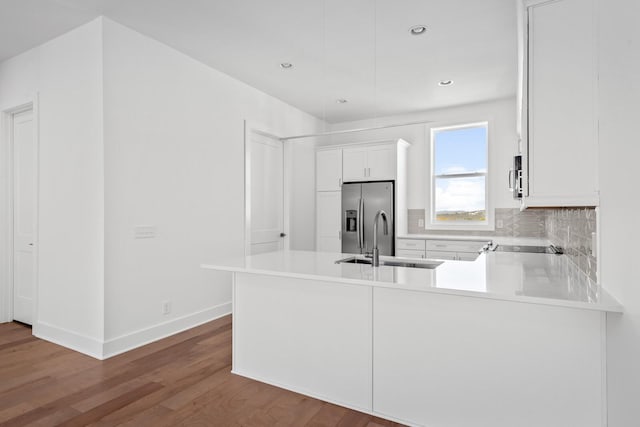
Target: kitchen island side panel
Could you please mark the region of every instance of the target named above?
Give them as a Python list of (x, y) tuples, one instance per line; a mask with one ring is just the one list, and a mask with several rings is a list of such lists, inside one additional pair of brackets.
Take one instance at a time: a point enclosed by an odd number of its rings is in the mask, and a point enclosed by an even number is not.
[(371, 287), (244, 273), (235, 273), (234, 285), (233, 342), (233, 372), (237, 374), (365, 412), (371, 412), (372, 378), (372, 326), (371, 299), (372, 291)]
[(374, 288), (374, 338), (373, 342), (374, 386), (373, 405), (375, 413), (400, 419), (416, 425), (458, 427), (531, 427), (602, 426), (603, 399), (602, 380), (603, 342), (601, 333), (605, 315), (597, 312), (531, 304), (380, 288)]

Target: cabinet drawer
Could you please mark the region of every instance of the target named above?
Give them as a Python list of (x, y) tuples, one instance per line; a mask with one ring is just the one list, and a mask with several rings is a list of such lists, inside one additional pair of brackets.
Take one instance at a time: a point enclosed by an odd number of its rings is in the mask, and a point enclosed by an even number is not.
[(413, 258), (425, 258), (425, 252), (420, 250), (415, 250), (397, 249), (396, 252), (396, 257)]
[(461, 241), (439, 240), (426, 240), (426, 250), (440, 251), (463, 252), (476, 252), (480, 250), (487, 243), (480, 241)]
[(396, 248), (398, 249), (417, 250), (424, 251), (426, 247), (425, 246), (425, 240), (409, 239), (397, 239)]
[(456, 252), (440, 251), (427, 251), (426, 254), (426, 258), (428, 259), (443, 260), (457, 260), (458, 258), (458, 253)]

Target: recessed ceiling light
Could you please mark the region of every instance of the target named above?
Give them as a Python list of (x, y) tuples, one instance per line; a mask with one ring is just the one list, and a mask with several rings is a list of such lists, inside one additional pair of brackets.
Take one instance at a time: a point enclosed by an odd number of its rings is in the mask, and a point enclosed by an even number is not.
[(337, 98), (336, 103), (343, 104), (347, 103), (349, 101), (345, 99), (338, 99)]
[(289, 69), (293, 67), (293, 65), (292, 63), (284, 62), (282, 63), (280, 63), (280, 67), (284, 69)]
[(439, 86), (450, 86), (455, 82), (452, 80), (443, 80), (438, 83)]
[(424, 25), (414, 25), (416, 26), (412, 26), (409, 30), (410, 34), (415, 35), (421, 35), (426, 33), (427, 29), (428, 28)]

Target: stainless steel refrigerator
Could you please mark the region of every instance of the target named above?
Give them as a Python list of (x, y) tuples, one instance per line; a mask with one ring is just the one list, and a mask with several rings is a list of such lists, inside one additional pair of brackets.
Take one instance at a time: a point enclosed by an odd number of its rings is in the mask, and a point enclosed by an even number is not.
[(394, 181), (382, 181), (378, 182), (354, 183), (345, 183), (342, 187), (342, 253), (351, 253), (362, 254), (373, 251), (373, 226), (376, 213), (382, 209), (387, 213), (389, 235), (384, 235), (383, 230), (382, 218), (379, 219), (378, 230), (378, 247), (380, 255), (394, 255), (395, 230), (394, 223), (395, 208), (394, 203)]

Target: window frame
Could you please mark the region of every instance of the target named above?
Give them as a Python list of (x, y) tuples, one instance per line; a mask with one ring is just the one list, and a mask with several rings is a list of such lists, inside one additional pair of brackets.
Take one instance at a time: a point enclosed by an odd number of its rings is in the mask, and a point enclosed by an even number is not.
[[(491, 130), (491, 121), (487, 119), (485, 120), (459, 122), (455, 124), (450, 124), (431, 127), (429, 130), (429, 140), (428, 183), (427, 187), (429, 193), (427, 199), (429, 202), (425, 212), (425, 230), (451, 230), (484, 231), (494, 231), (495, 229), (489, 183), (491, 175), (490, 160)], [(443, 131), (479, 127), (483, 126), (486, 130), (486, 146), (485, 150), (486, 160), (486, 172), (473, 172), (453, 174), (445, 174), (435, 175), (435, 135), (439, 132)], [(486, 220), (480, 223), (474, 223), (455, 221), (437, 221), (435, 212), (436, 194), (436, 182), (438, 178), (466, 178), (481, 177), (485, 177), (484, 189), (485, 193), (485, 198)]]

